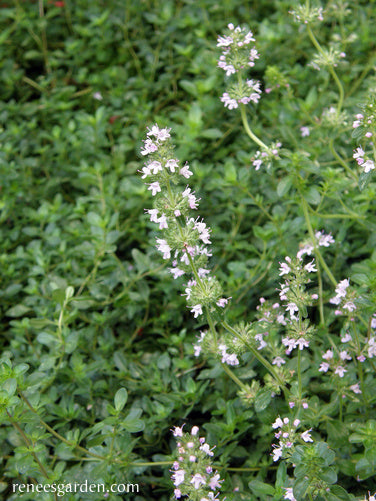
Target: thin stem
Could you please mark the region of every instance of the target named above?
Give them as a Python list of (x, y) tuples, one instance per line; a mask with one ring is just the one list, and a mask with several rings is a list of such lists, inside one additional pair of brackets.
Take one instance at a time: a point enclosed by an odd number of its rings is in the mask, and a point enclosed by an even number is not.
[(228, 366), (227, 364), (223, 363), (221, 364), (223, 369), (234, 382), (244, 391), (248, 392), (249, 390), (245, 384), (238, 378)]
[(325, 321), (323, 303), (323, 284), (320, 266), (319, 262), (316, 262), (317, 268), (318, 283), (319, 295), (319, 305), (320, 319), (320, 323), (321, 325), (325, 325)]
[(26, 404), (31, 411), (38, 417), (41, 424), (53, 435), (68, 446), (75, 448), (94, 458), (105, 461), (109, 460), (114, 463), (122, 465), (131, 466), (147, 466), (170, 465), (173, 461), (147, 462), (138, 462), (136, 461), (132, 462), (122, 461), (114, 458), (110, 458), (93, 453), (87, 449), (67, 439), (58, 433), (42, 419), (23, 393), (19, 390), (19, 395)]
[[(339, 115), (340, 111), (341, 111), (344, 99), (344, 90), (342, 85), (333, 67), (329, 65), (329, 70), (334, 80), (335, 81), (339, 91), (339, 98), (337, 106), (337, 115)], [(321, 46), (314, 35), (309, 25), (307, 25), (307, 31), (310, 38), (313, 44), (321, 55), (325, 58), (327, 56), (326, 55)]]
[(306, 201), (302, 195), (301, 196), (302, 206), (304, 215), (306, 222), (309, 234), (313, 244), (316, 256), (320, 262), (327, 274), (330, 280), (334, 286), (337, 286), (337, 282), (322, 256), (316, 244), (316, 240), (309, 216), (308, 205)]
[(269, 147), (254, 134), (250, 128), (246, 114), (246, 109), (244, 104), (240, 104), (240, 109), (242, 121), (246, 132), (251, 139), (264, 150), (269, 151)]
[(340, 156), (337, 152), (334, 147), (334, 142), (332, 137), (329, 142), (329, 147), (333, 155), (344, 168), (348, 174), (352, 177), (357, 181), (358, 181), (358, 177), (355, 172), (353, 172), (349, 166), (347, 164)]
[(234, 329), (225, 321), (222, 321), (221, 323), (223, 327), (237, 338), (241, 340), (249, 349), (252, 353), (259, 361), (270, 373), (282, 388), (284, 391), (287, 390), (281, 378), (275, 371), (273, 367), (255, 348)]
[[(45, 64), (46, 70), (48, 74), (51, 72), (50, 66), (48, 58), (48, 53), (47, 42), (46, 31), (44, 25), (42, 25), (41, 29), (42, 51)], [(38, 0), (39, 14), (39, 16), (42, 22), (44, 22), (45, 15), (44, 10), (44, 0)]]
[[(32, 445), (24, 432), (17, 422), (14, 421), (12, 416), (7, 409), (6, 412), (11, 423), (18, 432), (19, 432), (31, 454), (38, 465), (40, 470), (44, 477), (48, 480), (49, 476), (46, 470), (36, 454), (33, 450), (30, 450), (32, 446)], [(56, 493), (54, 493), (54, 494), (54, 498), (56, 501), (57, 497)]]
[(302, 400), (302, 386), (301, 367), (301, 351), (303, 350), (298, 349), (297, 371), (298, 373), (298, 384), (299, 402), (303, 401)]

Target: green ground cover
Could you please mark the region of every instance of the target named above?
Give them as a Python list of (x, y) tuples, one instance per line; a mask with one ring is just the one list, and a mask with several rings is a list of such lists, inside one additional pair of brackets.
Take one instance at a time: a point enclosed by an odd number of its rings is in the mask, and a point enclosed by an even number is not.
[[(193, 0), (28, 1), (0, 1), (0, 242), (1, 347), (0, 392), (2, 459), (0, 485), (3, 500), (58, 500), (57, 493), (15, 493), (12, 484), (139, 483), (138, 494), (65, 493), (64, 500), (175, 500), (171, 471), (176, 442), (170, 431), (186, 422), (185, 432), (196, 426), (214, 448), (213, 467), (224, 479), (219, 500), (286, 500), (291, 487), (297, 500), (359, 500), (376, 491), (376, 380), (376, 241), (374, 148), (376, 93), (376, 8), (373, 2), (324, 1), (323, 21), (319, 10), (303, 12), (294, 1)], [(219, 335), (241, 331), (248, 341), (231, 350), (241, 362), (230, 369), (208, 345), (198, 358), (194, 353), (200, 331), (212, 327), (206, 315), (193, 316), (184, 297), (184, 278), (174, 279), (154, 243), (162, 234), (144, 211), (153, 208), (153, 198), (140, 175), (146, 159), (141, 153), (147, 130), (155, 124), (170, 129), (176, 157), (194, 173), (183, 185), (189, 184), (200, 199), (198, 213), (212, 230), (210, 266), (231, 304), (212, 317)], [(261, 316), (260, 297), (270, 305), (280, 300), (280, 284), (297, 279), (281, 272), (282, 263), (310, 243), (318, 271), (307, 286), (319, 299), (308, 300), (302, 283), (298, 300), (300, 329), (310, 329), (310, 348), (292, 351), (280, 368), (274, 358), (283, 355), (281, 326), (269, 327), (270, 349), (257, 350), (254, 327)], [(252, 30), (259, 55), (246, 77), (261, 81), (261, 100), (230, 110), (219, 99), (237, 79), (217, 67), (222, 48), (217, 46), (217, 36), (225, 34), (229, 22)], [(277, 443), (271, 423), (286, 416), (301, 419), (301, 432), (310, 428), (314, 443), (298, 439), (291, 452), (274, 462), (272, 445)], [(278, 157), (256, 169), (254, 163), (263, 148), (247, 134), (247, 126), (267, 147), (281, 141)], [(336, 315), (332, 299), (340, 282), (349, 279), (348, 295), (355, 306)], [(318, 371), (329, 349), (340, 361), (327, 372)], [(319, 248), (313, 233), (332, 235), (334, 242)], [(363, 147), (364, 163), (353, 158), (354, 149)], [(205, 499), (194, 486), (189, 499)], [(352, 125), (366, 116), (370, 123)], [(341, 359), (346, 375), (337, 370)]]

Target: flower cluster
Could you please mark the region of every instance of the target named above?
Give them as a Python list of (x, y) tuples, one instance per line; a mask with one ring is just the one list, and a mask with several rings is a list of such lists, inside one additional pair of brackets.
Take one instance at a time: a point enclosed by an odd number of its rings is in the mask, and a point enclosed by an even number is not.
[(324, 108), (321, 117), (321, 125), (325, 127), (333, 129), (333, 128), (337, 128), (342, 127), (347, 124), (347, 117), (346, 112), (337, 113), (339, 112), (333, 105), (328, 108)]
[(290, 85), (288, 82), (287, 76), (276, 66), (273, 65), (266, 68), (264, 77), (265, 81), (265, 93), (269, 94), (271, 92), (278, 89), (278, 90), (289, 89)]
[(190, 217), (191, 211), (198, 208), (198, 200), (189, 186), (179, 189), (178, 185), (192, 175), (188, 165), (181, 166), (178, 159), (174, 155), (174, 148), (171, 142), (170, 129), (160, 127), (153, 125), (148, 131), (141, 153), (148, 160), (140, 171), (155, 199), (154, 208), (145, 210), (150, 217), (150, 221), (156, 223), (164, 233), (164, 238), (157, 238), (157, 250), (161, 252), (164, 259), (172, 259), (172, 267), (168, 268), (174, 279), (189, 275), (185, 291), (188, 306), (195, 318), (203, 314), (205, 308), (218, 311), (223, 310), (230, 298), (223, 298), (220, 284), (207, 267), (208, 259), (212, 254), (207, 246), (210, 242), (210, 230), (202, 219)]
[(306, 290), (306, 285), (311, 281), (309, 275), (317, 271), (314, 259), (304, 265), (303, 262), (303, 255), (298, 253), (296, 258), (285, 257), (285, 262), (280, 263), (280, 271), (279, 275), (284, 277), (285, 281), (280, 287), (279, 294), (281, 301), (285, 301), (285, 309), (289, 316), (286, 326), (288, 331), (286, 336), (281, 340), (286, 349), (286, 354), (289, 355), (293, 349), (299, 347), (300, 351), (309, 346), (309, 340), (314, 331), (307, 320), (302, 320), (308, 316), (306, 306), (310, 304), (318, 298), (317, 294), (309, 294)]
[(318, 21), (324, 21), (323, 14), (324, 12), (322, 7), (311, 6), (307, 3), (302, 5), (298, 5), (295, 10), (289, 12), (294, 18), (294, 22), (308, 24)]
[(362, 148), (363, 147), (358, 147), (354, 152), (353, 157), (357, 162), (359, 166), (363, 168), (365, 173), (367, 173), (375, 169), (375, 162), (371, 159), (368, 156)]
[(340, 62), (346, 57), (346, 53), (330, 47), (329, 49), (324, 49), (326, 48), (321, 49), (321, 52), (315, 55), (311, 63), (308, 65), (319, 71), (323, 68), (328, 67), (337, 67), (339, 62)]
[[(331, 243), (335, 243), (335, 241), (331, 234), (326, 234), (322, 231), (317, 231), (315, 234), (315, 245), (318, 247), (329, 247)], [(312, 256), (311, 255), (314, 250), (313, 242), (309, 240), (301, 245), (299, 250), (297, 254), (298, 259), (302, 259), (304, 255)]]
[(257, 151), (253, 158), (251, 160), (254, 167), (256, 171), (259, 170), (262, 165), (264, 165), (267, 167), (270, 165), (272, 160), (279, 158), (279, 148), (281, 148), (282, 144), (281, 142), (277, 142), (272, 144), (269, 149), (265, 151)]
[(213, 471), (211, 458), (214, 454), (212, 448), (206, 443), (205, 438), (199, 436), (199, 426), (193, 426), (190, 433), (183, 432), (183, 427), (176, 427), (172, 430), (173, 434), (177, 441), (176, 459), (173, 464), (171, 478), (175, 487), (174, 494), (174, 499), (180, 499), (186, 496), (190, 499), (200, 501), (207, 501), (218, 500), (219, 490), (223, 481), (217, 471)]
[[(365, 173), (367, 173), (375, 169), (375, 148), (373, 140), (376, 134), (376, 98), (372, 95), (368, 103), (363, 108), (361, 113), (356, 114), (352, 125), (354, 130), (353, 136), (363, 143), (363, 147), (359, 146), (354, 152), (353, 157), (356, 161), (363, 169)], [(368, 148), (372, 152), (367, 152)]]
[(235, 338), (227, 339), (221, 339), (218, 341), (213, 338), (211, 331), (201, 331), (199, 336), (194, 346), (194, 355), (199, 356), (203, 350), (206, 353), (211, 353), (220, 357), (221, 363), (225, 363), (231, 366), (235, 366), (239, 365), (239, 360), (237, 354), (238, 351), (242, 351), (241, 348), (235, 346), (236, 342)]
[[(330, 368), (336, 376), (337, 375), (342, 379), (347, 371), (348, 372), (345, 366), (347, 361), (352, 360), (351, 356), (347, 350), (341, 350), (338, 354), (331, 350), (327, 350), (321, 357), (325, 360), (321, 364), (319, 368), (319, 372), (327, 372)], [(360, 393), (359, 385), (353, 385), (352, 390), (356, 393)]]
[[(222, 52), (218, 62), (218, 66), (225, 71), (227, 76), (242, 72), (248, 67), (253, 67), (255, 64), (255, 60), (260, 57), (255, 47), (251, 45), (255, 40), (252, 32), (238, 26), (236, 28), (230, 23), (226, 34), (217, 38), (217, 47), (222, 47)], [(250, 79), (243, 81), (240, 77), (237, 82), (229, 87), (220, 99), (226, 108), (233, 109), (238, 108), (239, 104), (247, 104), (252, 101), (257, 104), (261, 96), (260, 82)]]
[(335, 290), (336, 295), (329, 300), (331, 304), (333, 304), (338, 307), (334, 314), (339, 315), (343, 313), (341, 309), (346, 310), (350, 313), (357, 309), (354, 303), (355, 296), (355, 292), (349, 289), (349, 279), (345, 279), (339, 282)]
[(301, 432), (296, 432), (300, 424), (300, 420), (296, 419), (291, 423), (288, 417), (281, 419), (279, 416), (272, 425), (273, 429), (278, 429), (278, 432), (275, 433), (275, 437), (279, 440), (279, 443), (273, 445), (273, 461), (278, 461), (281, 457), (286, 458), (291, 455), (294, 444), (299, 438), (305, 442), (314, 442), (310, 434), (311, 429)]

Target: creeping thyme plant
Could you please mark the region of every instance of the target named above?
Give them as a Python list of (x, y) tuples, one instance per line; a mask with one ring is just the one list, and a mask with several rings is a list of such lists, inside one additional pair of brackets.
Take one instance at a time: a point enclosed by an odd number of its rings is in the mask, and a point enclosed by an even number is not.
[[(199, 335), (193, 345), (193, 355), (219, 364), (235, 386), (244, 412), (251, 407), (260, 415), (269, 406), (270, 412), (264, 415), (263, 436), (274, 435), (277, 443), (270, 442), (269, 463), (279, 463), (275, 485), (262, 476), (249, 483), (253, 499), (324, 500), (356, 499), (347, 488), (351, 485), (344, 477), (351, 475), (354, 482), (370, 479), (376, 474), (375, 421), (372, 417), (375, 409), (376, 308), (374, 291), (364, 283), (351, 281), (346, 270), (333, 269), (331, 248), (340, 245), (341, 232), (334, 226), (327, 233), (326, 222), (331, 214), (320, 214), (311, 206), (325, 206), (318, 187), (326, 183), (325, 175), (303, 165), (311, 156), (308, 145), (295, 150), (278, 139), (269, 141), (253, 131), (248, 120), (250, 106), (255, 118), (262, 93), (262, 83), (250, 77), (260, 57), (253, 32), (230, 22), (224, 34), (218, 36), (217, 45), (221, 51), (217, 66), (225, 72), (228, 84), (220, 100), (231, 113), (239, 113), (245, 133), (250, 140), (249, 169), (253, 170), (252, 176), (278, 177), (277, 193), (283, 198), (290, 191), (300, 213), (299, 222), (304, 238), (296, 241), (294, 252), (272, 265), (280, 277), (268, 299), (262, 296), (250, 320), (236, 322), (231, 312), (232, 297), (225, 294), (209, 260), (213, 256), (211, 231), (199, 214), (199, 198), (188, 181), (195, 172), (175, 156), (171, 129), (156, 124), (148, 128), (141, 154), (147, 158), (141, 173), (154, 198), (154, 207), (145, 211), (163, 234), (156, 237), (156, 247), (168, 264), (168, 270), (175, 280), (180, 280), (187, 307), (199, 323)], [(307, 34), (317, 52), (309, 66), (315, 70), (325, 70), (336, 86), (333, 104), (307, 126), (303, 122), (299, 127), (301, 138), (310, 137), (312, 129), (321, 125), (328, 128), (328, 153), (333, 159), (333, 165), (347, 189), (362, 191), (372, 180), (376, 156), (374, 143), (376, 103), (374, 90), (370, 90), (370, 98), (355, 115), (352, 126), (358, 145), (353, 154), (356, 164), (350, 162), (336, 151), (343, 141), (351, 142), (350, 118), (344, 108), (345, 91), (339, 75), (341, 65), (346, 59), (345, 47), (350, 43), (339, 38), (327, 48), (321, 45), (315, 35), (316, 24), (324, 21), (325, 12), (322, 7), (310, 7), (308, 2), (290, 12), (294, 20)], [(215, 492), (221, 485), (217, 474), (210, 480), (214, 468), (202, 452), (206, 445), (204, 437), (198, 441), (198, 427), (194, 426), (190, 435), (177, 426), (172, 433), (177, 439), (177, 459), (173, 466), (174, 499), (184, 498), (201, 501), (209, 499), (251, 499), (236, 489), (225, 498)], [(276, 67), (270, 67), (266, 73), (269, 84), (266, 94), (283, 87), (289, 100), (294, 98), (290, 84), (280, 77)], [(357, 461), (353, 444), (363, 443), (367, 456)], [(249, 379), (241, 369), (251, 365), (255, 369)]]
[[(376, 5), (374, 1), (316, 0), (177, 0), (107, 1), (0, 0), (0, 219), (1, 223), (0, 310), (2, 325), (0, 365), (0, 436), (2, 447), (0, 498), (9, 501), (119, 501), (127, 498), (136, 501), (376, 501), (376, 55)], [(103, 484), (108, 492), (82, 492), (92, 484)], [(49, 485), (65, 486), (65, 493), (43, 489)]]

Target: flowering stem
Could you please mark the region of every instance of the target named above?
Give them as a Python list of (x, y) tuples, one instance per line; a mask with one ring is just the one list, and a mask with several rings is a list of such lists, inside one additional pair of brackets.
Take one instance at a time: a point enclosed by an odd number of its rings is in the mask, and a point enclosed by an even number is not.
[(299, 398), (299, 402), (301, 402), (302, 398), (302, 387), (301, 368), (301, 351), (302, 350), (298, 349), (297, 372), (298, 370), (298, 388)]
[(330, 280), (334, 286), (337, 286), (337, 282), (335, 278), (326, 263), (317, 247), (314, 232), (311, 223), (308, 210), (308, 205), (302, 194), (301, 195), (302, 207), (307, 226), (310, 237), (314, 246), (316, 256), (320, 262), (327, 274)]
[[(209, 308), (205, 308), (207, 320), (211, 331), (212, 333), (215, 344), (216, 349), (217, 347), (217, 335), (214, 322), (210, 313)], [(221, 365), (225, 365), (227, 364), (223, 364)]]
[(246, 114), (246, 110), (245, 105), (241, 103), (240, 105), (240, 109), (243, 125), (248, 136), (258, 145), (263, 149), (267, 151), (269, 151), (269, 150), (268, 146), (259, 139), (252, 131), (249, 126), (248, 120)]
[[(360, 381), (360, 385), (362, 393), (362, 398), (364, 402), (366, 413), (367, 419), (368, 417), (368, 405), (365, 394), (364, 377), (362, 363), (357, 358), (357, 362), (358, 376)], [(361, 346), (358, 334), (358, 331), (354, 322), (352, 322), (352, 329), (355, 337), (357, 348), (359, 354), (361, 350)]]
[(325, 325), (325, 321), (323, 303), (323, 285), (321, 273), (320, 266), (318, 262), (316, 262), (317, 267), (318, 279), (319, 299), (319, 303), (320, 321), (321, 325)]
[(223, 369), (234, 382), (243, 390), (247, 392), (249, 391), (247, 387), (233, 372), (228, 366), (226, 363), (223, 363), (221, 364)]
[[(337, 106), (337, 114), (338, 116), (342, 108), (344, 97), (344, 90), (342, 85), (333, 67), (329, 65), (329, 70), (332, 76), (335, 81), (339, 91), (339, 100)], [(307, 31), (310, 38), (313, 44), (321, 55), (325, 58), (325, 54), (321, 47), (321, 46), (314, 35), (309, 25), (307, 25)]]
[(237, 338), (241, 340), (249, 349), (252, 353), (259, 361), (271, 374), (276, 380), (283, 390), (284, 392), (288, 390), (287, 389), (279, 375), (275, 371), (272, 365), (251, 345), (247, 341), (247, 340), (242, 337), (240, 333), (239, 333), (229, 325), (226, 321), (222, 321), (221, 323), (223, 327)]
[(337, 152), (334, 147), (334, 142), (332, 137), (329, 142), (329, 147), (333, 155), (344, 168), (348, 174), (352, 177), (357, 181), (358, 181), (358, 177), (355, 172), (353, 172), (349, 166), (347, 164), (340, 156)]
[[(22, 429), (14, 419), (7, 409), (6, 408), (6, 412), (8, 416), (9, 420), (16, 430), (19, 432), (23, 439), (25, 443), (27, 448), (30, 450), (31, 454), (38, 465), (43, 475), (46, 479), (49, 479), (49, 476), (46, 470), (33, 449), (33, 444), (29, 440)], [(56, 495), (55, 498), (56, 500)]]

